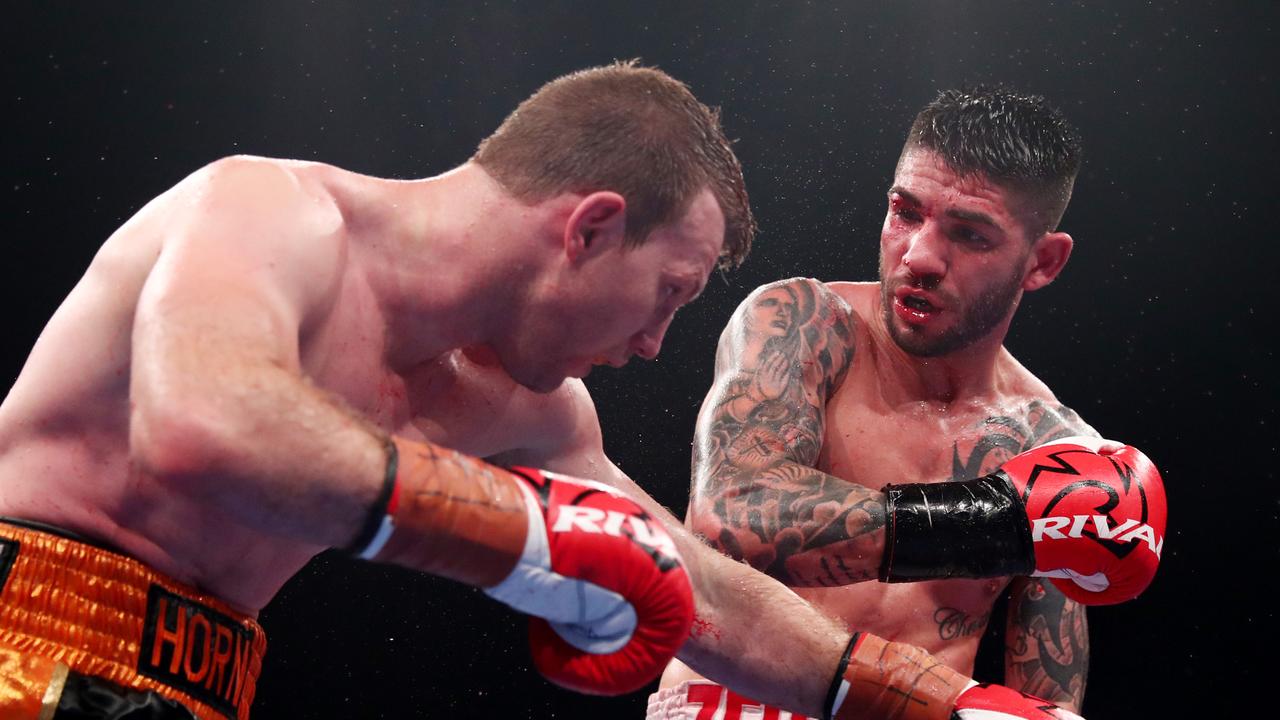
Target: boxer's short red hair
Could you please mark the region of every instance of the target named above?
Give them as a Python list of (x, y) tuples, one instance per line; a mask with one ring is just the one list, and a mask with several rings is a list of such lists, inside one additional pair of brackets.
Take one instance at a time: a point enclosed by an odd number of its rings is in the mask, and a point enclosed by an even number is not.
[(608, 190), (620, 193), (627, 202), (627, 245), (641, 245), (655, 228), (679, 219), (702, 188), (710, 188), (724, 215), (726, 227), (721, 267), (737, 265), (746, 257), (756, 228), (739, 163), (720, 127), (718, 111), (701, 104), (684, 84), (657, 69), (637, 66), (633, 60), (584, 70), (552, 80), (519, 105), (492, 135), (481, 142), (473, 158), (509, 192), (527, 202), (535, 202), (563, 193)]

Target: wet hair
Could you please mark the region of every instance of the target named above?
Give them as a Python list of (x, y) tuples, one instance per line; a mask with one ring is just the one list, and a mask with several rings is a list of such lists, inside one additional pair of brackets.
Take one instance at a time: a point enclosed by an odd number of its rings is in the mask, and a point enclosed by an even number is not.
[(1069, 202), (1082, 157), (1081, 138), (1062, 113), (1040, 96), (1018, 94), (1006, 88), (979, 85), (943, 91), (916, 116), (903, 149), (903, 154), (914, 148), (922, 148), (939, 154), (952, 170), (963, 175), (981, 175), (996, 184), (1021, 195), (1025, 205), (1020, 211), (1028, 236), (1032, 239), (1056, 229)]
[(537, 202), (565, 192), (585, 193), (606, 190), (617, 192), (627, 201), (625, 244), (633, 247), (644, 243), (655, 228), (680, 219), (703, 188), (711, 190), (725, 218), (725, 235), (720, 267), (739, 265), (748, 253), (756, 230), (740, 165), (720, 127), (718, 111), (701, 104), (684, 84), (657, 69), (638, 66), (634, 60), (583, 70), (552, 80), (519, 105), (492, 135), (481, 142), (473, 158), (510, 193), (525, 202)]

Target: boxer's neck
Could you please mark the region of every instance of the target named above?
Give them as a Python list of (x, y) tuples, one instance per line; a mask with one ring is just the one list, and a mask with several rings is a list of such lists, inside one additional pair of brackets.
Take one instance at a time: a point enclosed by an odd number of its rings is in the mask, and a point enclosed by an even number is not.
[(375, 236), (364, 236), (357, 227), (352, 251), (360, 253), (368, 284), (381, 309), (388, 331), (387, 358), (392, 367), (408, 368), (456, 348), (493, 343), (507, 330), (510, 317), (519, 317), (532, 288), (555, 261), (567, 213), (555, 199), (529, 206), (513, 197), (478, 165), (469, 162), (447, 173), (429, 179), (387, 184), (378, 201), (391, 207), (388, 224)]

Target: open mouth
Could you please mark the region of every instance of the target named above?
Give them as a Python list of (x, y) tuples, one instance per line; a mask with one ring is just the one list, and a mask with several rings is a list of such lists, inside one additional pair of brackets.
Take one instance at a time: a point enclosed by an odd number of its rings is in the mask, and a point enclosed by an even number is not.
[(929, 302), (921, 297), (908, 295), (901, 298), (901, 301), (904, 306), (909, 309), (921, 312), (932, 312), (937, 309)]
[(942, 310), (923, 296), (909, 291), (897, 293), (894, 305), (896, 313), (903, 321), (913, 324), (921, 324), (936, 316)]

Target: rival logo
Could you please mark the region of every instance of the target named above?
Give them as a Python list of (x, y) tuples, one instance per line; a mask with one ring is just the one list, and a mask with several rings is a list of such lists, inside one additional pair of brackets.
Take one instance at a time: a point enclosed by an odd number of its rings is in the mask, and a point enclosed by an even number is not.
[[(1159, 537), (1151, 526), (1131, 518), (1111, 528), (1107, 515), (1075, 515), (1071, 517), (1056, 516), (1032, 519), (1032, 542), (1041, 542), (1047, 539), (1059, 540), (1073, 538), (1090, 537), (1101, 542), (1105, 546), (1141, 541), (1145, 542), (1159, 560), (1165, 538)], [(1086, 526), (1091, 519), (1095, 533), (1085, 534)]]
[[(551, 532), (557, 533), (566, 532), (576, 529), (584, 532), (630, 538), (647, 550), (655, 550), (668, 558), (678, 559), (679, 555), (672, 540), (666, 532), (660, 528), (654, 528), (642, 518), (612, 510), (572, 505), (564, 505), (559, 508), (559, 513)], [(630, 532), (623, 532), (624, 524), (629, 528)]]
[(229, 717), (236, 717), (248, 684), (253, 682), (251, 667), (253, 632), (222, 613), (153, 584), (149, 589), (146, 617), (138, 660), (138, 672), (187, 693)]

